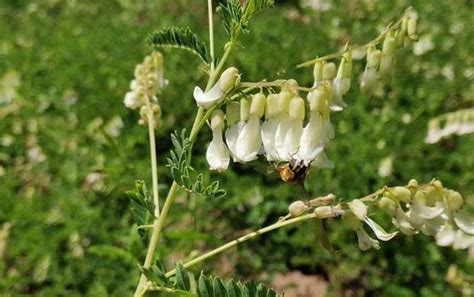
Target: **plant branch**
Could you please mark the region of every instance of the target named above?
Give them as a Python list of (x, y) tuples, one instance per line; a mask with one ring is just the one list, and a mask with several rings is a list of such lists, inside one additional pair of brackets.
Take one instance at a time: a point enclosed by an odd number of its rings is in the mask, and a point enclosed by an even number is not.
[[(291, 219), (287, 220), (282, 220), (268, 226), (242, 236), (219, 247), (196, 258), (190, 261), (183, 264), (183, 268), (188, 268), (207, 259), (225, 251), (244, 242), (266, 233), (283, 227), (292, 225), (297, 223), (316, 218), (316, 214), (310, 213), (305, 215)], [(175, 270), (172, 270), (166, 273), (166, 277), (169, 277), (175, 274)]]
[(214, 39), (213, 20), (213, 15), (212, 0), (208, 0), (208, 11), (209, 31), (210, 47), (211, 67), (211, 73), (214, 72), (214, 61), (215, 57), (214, 54)]
[(396, 22), (387, 26), (387, 28), (374, 39), (365, 44), (361, 45), (346, 46), (344, 50), (340, 52), (334, 53), (324, 56), (317, 58), (301, 63), (296, 66), (297, 68), (301, 68), (310, 66), (314, 65), (317, 61), (324, 61), (334, 59), (340, 57), (345, 53), (349, 51), (355, 51), (364, 49), (369, 47), (374, 46), (381, 42), (386, 35), (391, 31), (398, 28), (401, 24), (405, 16), (404, 16)]

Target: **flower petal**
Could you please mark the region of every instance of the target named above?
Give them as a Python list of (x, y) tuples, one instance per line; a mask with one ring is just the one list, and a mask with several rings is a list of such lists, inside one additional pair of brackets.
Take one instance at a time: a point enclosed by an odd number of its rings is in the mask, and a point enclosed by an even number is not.
[(366, 224), (373, 230), (375, 234), (378, 239), (384, 241), (388, 241), (394, 237), (398, 234), (398, 232), (388, 233), (379, 225), (374, 221), (368, 217), (365, 220)]
[(258, 115), (252, 114), (249, 119), (247, 123), (239, 134), (237, 139), (236, 146), (236, 154), (240, 160), (239, 162), (244, 163), (252, 161), (258, 158), (257, 156), (260, 150), (261, 144), (261, 138), (260, 123)]
[(447, 224), (446, 224), (436, 236), (436, 241), (437, 245), (442, 246), (449, 246), (453, 243), (455, 239), (456, 233), (451, 225)]
[(404, 213), (402, 209), (399, 206), (396, 211), (395, 216), (392, 221), (395, 226), (400, 229), (401, 232), (406, 235), (413, 235), (417, 233), (417, 231), (411, 224), (408, 215)]
[(288, 130), (287, 131), (284, 142), (284, 150), (287, 155), (292, 156), (296, 155), (299, 149), (299, 145), (301, 137), (303, 130), (303, 121), (298, 120), (294, 120), (289, 122)]
[(350, 209), (359, 220), (364, 221), (367, 217), (367, 211), (368, 209), (366, 205), (359, 199), (355, 199), (350, 202), (348, 202), (348, 205)]
[(457, 211), (454, 215), (454, 220), (457, 226), (462, 230), (467, 233), (471, 235), (474, 235), (474, 219), (465, 209), (463, 210)]
[(457, 230), (455, 236), (453, 244), (453, 248), (456, 249), (466, 249), (472, 247), (470, 246), (474, 246), (474, 236), (466, 234), (466, 233), (461, 230)]
[(225, 133), (226, 142), (234, 162), (239, 162), (241, 161), (236, 152), (236, 147), (238, 135), (240, 134), (246, 124), (245, 122), (240, 122), (236, 124), (227, 129)]
[(204, 108), (208, 108), (219, 101), (219, 100), (223, 98), (224, 94), (220, 88), (218, 83), (216, 83), (209, 91), (205, 92), (200, 88), (201, 87), (196, 86), (193, 93), (194, 98), (199, 106), (203, 107)]
[(380, 247), (379, 242), (376, 240), (370, 237), (365, 230), (361, 227), (356, 230), (358, 239), (358, 243), (359, 247), (362, 251), (366, 251), (372, 248), (379, 249)]
[(280, 161), (289, 161), (292, 157), (286, 149), (285, 142), (286, 135), (287, 135), (290, 127), (290, 123), (289, 116), (287, 115), (281, 115), (277, 117), (279, 119), (279, 123), (276, 130), (275, 137), (275, 147), (280, 158)]
[(275, 138), (276, 130), (278, 126), (278, 120), (275, 118), (271, 118), (273, 119), (269, 119), (262, 124), (261, 130), (261, 134), (263, 145), (266, 157), (268, 161), (276, 161), (280, 159), (276, 149), (275, 146)]
[(230, 161), (229, 151), (222, 139), (222, 129), (216, 129), (213, 132), (213, 139), (209, 145), (206, 153), (206, 157), (209, 164), (211, 170), (216, 170), (221, 172), (227, 169)]

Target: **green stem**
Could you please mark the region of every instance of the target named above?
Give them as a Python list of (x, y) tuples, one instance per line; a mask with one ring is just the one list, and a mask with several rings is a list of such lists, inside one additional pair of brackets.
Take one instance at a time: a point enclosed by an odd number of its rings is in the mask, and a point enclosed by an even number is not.
[[(305, 215), (291, 219), (277, 222), (273, 224), (242, 236), (219, 247), (192, 260), (182, 265), (186, 268), (188, 268), (207, 259), (223, 252), (239, 244), (254, 238), (263, 234), (283, 227), (292, 225), (307, 220), (316, 218), (316, 216), (313, 212)], [(166, 277), (169, 277), (175, 274), (175, 270), (172, 270), (166, 273)]]
[(209, 32), (210, 46), (211, 66), (211, 73), (215, 72), (214, 71), (214, 40), (213, 21), (213, 15), (212, 0), (208, 0), (208, 12)]

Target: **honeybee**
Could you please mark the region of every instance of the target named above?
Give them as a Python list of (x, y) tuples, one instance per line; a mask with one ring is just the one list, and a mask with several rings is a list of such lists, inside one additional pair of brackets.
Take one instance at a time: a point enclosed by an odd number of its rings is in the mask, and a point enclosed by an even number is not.
[(305, 179), (308, 174), (310, 168), (310, 164), (305, 164), (303, 160), (300, 160), (292, 158), (289, 162), (281, 166), (278, 166), (276, 169), (280, 175), (280, 177), (285, 183), (290, 184), (297, 184), (302, 185)]

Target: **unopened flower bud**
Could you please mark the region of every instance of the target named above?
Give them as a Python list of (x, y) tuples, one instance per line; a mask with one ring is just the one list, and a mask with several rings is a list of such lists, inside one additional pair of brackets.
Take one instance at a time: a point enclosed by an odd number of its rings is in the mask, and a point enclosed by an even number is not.
[(247, 121), (250, 115), (250, 104), (247, 99), (243, 98), (242, 98), (240, 102), (240, 120), (243, 121)]
[(284, 84), (282, 87), (282, 90), (288, 91), (292, 93), (293, 95), (297, 95), (298, 93), (298, 84), (296, 80), (292, 79), (288, 79)]
[(411, 17), (408, 19), (407, 28), (407, 34), (409, 38), (413, 41), (418, 41), (419, 35), (418, 37), (417, 28), (417, 18), (415, 17)]
[(381, 58), (381, 51), (375, 49), (370, 51), (370, 54), (368, 54), (367, 63), (368, 67), (376, 69), (380, 64)]
[(226, 117), (227, 125), (230, 126), (234, 125), (235, 123), (239, 122), (240, 118), (240, 105), (236, 102), (231, 102), (233, 103), (229, 103), (226, 107)]
[(443, 185), (441, 181), (438, 180), (434, 180), (432, 184), (433, 184), (433, 185), (437, 190), (441, 190), (443, 189)]
[(380, 65), (380, 71), (382, 75), (387, 76), (391, 73), (393, 64), (394, 55), (396, 47), (396, 42), (395, 38), (392, 34), (388, 34), (385, 39), (383, 44), (381, 60)]
[(334, 194), (330, 194), (328, 195), (323, 197), (319, 197), (311, 200), (309, 201), (309, 205), (312, 207), (326, 206), (332, 203), (336, 197)]
[(313, 73), (314, 79), (315, 84), (317, 84), (323, 81), (323, 72), (324, 62), (322, 61), (317, 61), (314, 65)]
[(237, 68), (233, 67), (229, 67), (222, 73), (220, 78), (219, 81), (219, 86), (223, 93), (225, 93), (231, 89), (239, 83), (240, 76), (238, 71)]
[(414, 189), (418, 188), (419, 185), (417, 180), (415, 179), (411, 179), (408, 183), (407, 187), (413, 189)]
[(330, 98), (330, 95), (326, 88), (322, 87), (320, 87), (308, 93), (308, 99), (310, 110), (314, 111), (318, 111), (322, 113), (326, 111), (327, 110)]
[(290, 100), (292, 99), (293, 95), (292, 93), (286, 90), (283, 90), (279, 93), (278, 98), (278, 108), (279, 112), (284, 114), (288, 114), (289, 110)]
[(277, 98), (279, 98), (278, 94), (270, 94), (267, 96), (267, 100), (265, 112), (265, 118), (268, 119), (272, 118), (278, 115), (279, 113), (278, 103), (279, 99)]
[(397, 204), (396, 202), (391, 199), (387, 197), (382, 197), (378, 202), (378, 207), (384, 211), (386, 213), (391, 216), (394, 216), (396, 212)]
[(336, 77), (337, 69), (336, 65), (334, 63), (330, 62), (331, 63), (326, 63), (323, 68), (323, 80), (332, 80)]
[(290, 120), (299, 120), (303, 121), (304, 120), (305, 112), (304, 100), (300, 97), (293, 97), (290, 102), (289, 111)]
[(321, 219), (337, 217), (345, 213), (344, 212), (340, 205), (332, 206), (327, 205), (329, 206), (322, 206), (315, 208), (314, 212), (317, 218)]
[(257, 117), (262, 117), (265, 111), (266, 97), (263, 93), (258, 93), (253, 96), (250, 109), (250, 113), (252, 114), (256, 114), (259, 116)]
[(222, 110), (218, 109), (213, 112), (211, 120), (211, 129), (214, 130), (218, 129), (222, 129), (224, 125), (224, 114)]
[(447, 195), (447, 202), (448, 206), (451, 211), (456, 211), (460, 209), (463, 205), (464, 202), (463, 199), (462, 195), (458, 192), (456, 191), (450, 190)]
[(358, 219), (362, 221), (366, 219), (367, 217), (367, 213), (368, 209), (366, 205), (359, 199), (355, 199), (348, 203), (348, 205), (349, 207), (352, 212)]
[(420, 190), (418, 192), (417, 190), (413, 196), (413, 201), (415, 201), (423, 205), (426, 205), (427, 201), (427, 196), (425, 192)]
[(290, 213), (292, 217), (297, 217), (303, 214), (309, 207), (310, 206), (306, 205), (303, 201), (296, 201), (292, 203), (291, 203), (288, 208), (289, 212)]
[(337, 78), (350, 78), (352, 71), (352, 51), (346, 51), (342, 56), (341, 62), (340, 62), (337, 74)]
[(410, 190), (404, 187), (398, 186), (399, 187), (395, 187), (389, 190), (389, 192), (395, 200), (396, 199), (402, 202), (406, 202), (406, 203), (411, 201), (411, 196), (412, 194)]

